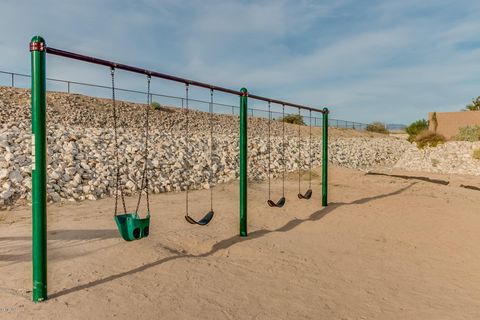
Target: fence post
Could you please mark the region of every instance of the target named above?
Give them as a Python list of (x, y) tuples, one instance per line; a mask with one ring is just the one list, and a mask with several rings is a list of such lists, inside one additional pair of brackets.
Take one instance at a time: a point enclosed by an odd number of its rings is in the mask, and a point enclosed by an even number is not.
[(240, 97), (240, 144), (239, 142), (240, 171), (239, 175), (240, 181), (240, 236), (244, 237), (247, 236), (247, 193), (248, 189), (247, 186), (248, 182), (247, 167), (247, 148), (248, 140), (247, 142), (248, 116), (248, 92), (246, 88), (243, 88), (239, 91), (243, 94)]
[(322, 206), (328, 206), (328, 116), (329, 112), (328, 108), (323, 108), (323, 114), (322, 143)]
[(30, 45), (31, 57), (31, 101), (32, 123), (32, 256), (33, 278), (33, 302), (39, 302), (47, 299), (47, 239), (46, 208), (46, 76), (45, 53), (45, 42), (43, 38), (36, 36), (32, 38)]
[(67, 91), (70, 95), (70, 81), (67, 81)]
[(14, 73), (11, 73), (11, 87), (14, 87)]

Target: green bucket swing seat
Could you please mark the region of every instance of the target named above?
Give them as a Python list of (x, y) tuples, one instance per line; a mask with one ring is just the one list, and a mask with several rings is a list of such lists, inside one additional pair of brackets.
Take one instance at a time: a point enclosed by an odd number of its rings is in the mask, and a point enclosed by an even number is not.
[(119, 214), (114, 217), (116, 223), (121, 236), (124, 240), (129, 241), (137, 240), (143, 238), (148, 237), (149, 233), (150, 221), (150, 215), (142, 219), (137, 213), (128, 213), (126, 214)]
[[(150, 105), (151, 105), (150, 84), (151, 78), (149, 74), (147, 77), (147, 99), (145, 119), (145, 136), (144, 165), (141, 182), (141, 186), (138, 198), (136, 209), (133, 213), (128, 213), (126, 206), (123, 188), (121, 185), (120, 173), (119, 146), (117, 134), (117, 112), (116, 107), (114, 73), (115, 69), (111, 67), (112, 91), (112, 98), (114, 126), (115, 154), (116, 178), (116, 185), (114, 218), (121, 237), (126, 241), (138, 240), (149, 236), (150, 222), (149, 188), (148, 173), (148, 151), (149, 129), (148, 122)], [(146, 193), (146, 198), (147, 214), (145, 218), (141, 218), (138, 213), (143, 191)], [(118, 196), (120, 194), (123, 206), (123, 212), (118, 213)]]

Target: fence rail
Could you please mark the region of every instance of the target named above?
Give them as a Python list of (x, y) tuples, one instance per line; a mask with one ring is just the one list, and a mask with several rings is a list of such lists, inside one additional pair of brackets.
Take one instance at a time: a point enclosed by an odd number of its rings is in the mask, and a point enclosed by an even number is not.
[[(51, 78), (47, 78), (47, 81), (57, 83), (63, 84), (64, 86), (60, 92), (75, 93), (75, 86), (79, 86), (111, 90), (112, 88), (108, 86), (70, 80)], [(331, 118), (329, 118), (329, 127), (360, 130), (365, 130), (368, 124), (357, 122)], [(217, 113), (236, 115), (239, 115), (239, 106), (221, 103), (214, 103), (215, 107), (217, 107)], [(9, 80), (9, 85), (12, 87), (20, 87), (16, 78), (31, 78), (31, 76), (27, 74), (18, 73), (0, 70), (0, 74), (6, 75)], [(323, 125), (320, 117), (310, 117), (302, 114), (305, 124), (319, 127)], [(248, 108), (249, 112), (249, 116), (268, 118), (268, 111), (255, 108)], [(178, 100), (180, 105), (184, 105), (184, 97), (173, 96), (160, 93), (151, 93), (151, 97), (164, 98)], [(147, 92), (143, 91), (121, 88), (116, 87), (115, 90), (121, 92), (139, 94), (147, 94)], [(208, 105), (211, 102), (202, 100), (189, 98), (189, 101), (195, 103)], [(272, 119), (278, 119), (282, 116), (281, 112), (272, 111)], [(298, 113), (292, 113), (286, 112), (285, 115), (295, 115)], [(0, 85), (7, 81), (0, 79)], [(197, 106), (197, 110), (205, 111), (202, 108)], [(218, 111), (219, 107), (224, 108), (224, 111)], [(28, 88), (31, 86), (26, 86), (24, 87)]]

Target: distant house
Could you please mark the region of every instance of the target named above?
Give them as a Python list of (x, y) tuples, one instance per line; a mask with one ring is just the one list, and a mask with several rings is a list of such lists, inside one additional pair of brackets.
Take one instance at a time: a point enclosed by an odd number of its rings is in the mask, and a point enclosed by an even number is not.
[(429, 122), (429, 130), (435, 131), (435, 121), (433, 121), (433, 115), (436, 114), (437, 124), (437, 133), (444, 135), (448, 139), (452, 138), (459, 133), (459, 128), (463, 127), (468, 126), (480, 125), (480, 111), (462, 111), (460, 112), (430, 112), (428, 116)]

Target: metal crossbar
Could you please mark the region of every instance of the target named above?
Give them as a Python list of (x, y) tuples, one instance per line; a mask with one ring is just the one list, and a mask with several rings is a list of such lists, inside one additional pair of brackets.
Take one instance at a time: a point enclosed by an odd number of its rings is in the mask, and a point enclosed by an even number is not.
[[(216, 91), (242, 96), (242, 92), (226, 88), (193, 80), (188, 79), (175, 76), (132, 66), (98, 58), (79, 54), (54, 48), (50, 47), (46, 47), (46, 53), (72, 59), (105, 66), (112, 68), (123, 70), (163, 79), (182, 83), (190, 85), (210, 89)], [(273, 99), (256, 95), (248, 94), (248, 97), (252, 99), (268, 102), (291, 107), (318, 112), (323, 114), (325, 110), (302, 105), (286, 102), (281, 100)]]

